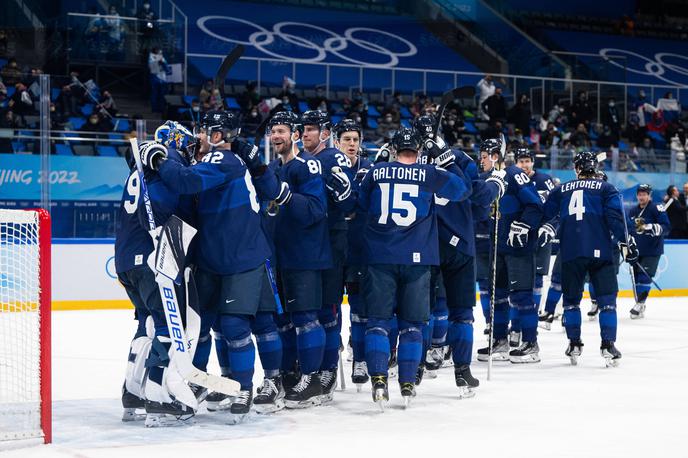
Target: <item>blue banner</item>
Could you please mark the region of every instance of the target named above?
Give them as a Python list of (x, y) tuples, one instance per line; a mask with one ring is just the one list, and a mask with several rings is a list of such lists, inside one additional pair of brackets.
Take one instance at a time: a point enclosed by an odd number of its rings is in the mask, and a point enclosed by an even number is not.
[(69, 157), (51, 156), (51, 171), (47, 173), (41, 170), (41, 158), (37, 155), (2, 155), (0, 166), (0, 199), (9, 200), (29, 200), (40, 199), (40, 191), (42, 180), (49, 180), (51, 200), (86, 201), (120, 201), (123, 189), (123, 185), (128, 175), (128, 169), (124, 158), (90, 157)]

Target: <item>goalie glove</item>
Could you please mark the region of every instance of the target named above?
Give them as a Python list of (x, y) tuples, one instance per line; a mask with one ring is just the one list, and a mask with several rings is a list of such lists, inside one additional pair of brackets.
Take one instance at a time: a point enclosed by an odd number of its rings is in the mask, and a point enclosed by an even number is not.
[(327, 179), (326, 186), (331, 193), (336, 202), (341, 202), (347, 199), (351, 194), (351, 183), (348, 177), (339, 166), (335, 166), (331, 168), (331, 173)]
[(503, 196), (508, 186), (508, 183), (505, 178), (506, 176), (506, 170), (493, 170), (490, 176), (485, 179), (485, 183), (494, 183), (498, 188), (498, 195), (497, 199), (501, 199)]
[(388, 162), (390, 161), (391, 153), (389, 145), (389, 143), (386, 143), (381, 146), (376, 155), (374, 160), (374, 164), (376, 164), (380, 162)]
[(528, 224), (518, 221), (513, 221), (510, 226), (507, 243), (508, 246), (516, 248), (520, 248), (524, 247), (528, 244), (529, 232), (531, 228)]
[(455, 156), (451, 149), (446, 144), (442, 138), (438, 137), (435, 140), (431, 139), (426, 139), (424, 145), (429, 155), (433, 159), (433, 163), (437, 166), (446, 169), (455, 162)]
[(626, 262), (632, 265), (638, 262), (639, 252), (634, 238), (631, 234), (628, 237), (628, 243), (620, 242), (618, 244), (620, 250)]
[(167, 150), (164, 146), (156, 142), (149, 141), (140, 143), (138, 153), (143, 166), (152, 170), (157, 171), (162, 163), (166, 160), (168, 155)]
[(553, 226), (547, 223), (539, 228), (538, 233), (538, 247), (544, 247), (552, 241), (555, 237), (556, 233)]
[(281, 182), (281, 189), (279, 194), (274, 200), (275, 203), (280, 206), (285, 205), (290, 201), (292, 197), (292, 193), (287, 182)]

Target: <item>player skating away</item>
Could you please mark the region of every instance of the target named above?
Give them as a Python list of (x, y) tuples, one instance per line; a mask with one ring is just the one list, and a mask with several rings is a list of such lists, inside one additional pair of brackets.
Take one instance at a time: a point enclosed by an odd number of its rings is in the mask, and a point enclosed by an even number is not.
[[(115, 266), (118, 277), (134, 306), (139, 325), (131, 344), (127, 367), (127, 374), (122, 397), (124, 411), (123, 420), (127, 421), (142, 418), (134, 413), (141, 408), (146, 408), (146, 425), (150, 427), (173, 424), (187, 420), (194, 415), (195, 402), (191, 407), (180, 401), (191, 393), (173, 367), (169, 367), (171, 342), (162, 303), (154, 273), (147, 264), (148, 257), (155, 250), (147, 228), (147, 218), (143, 209), (141, 187), (132, 152), (127, 158), (130, 174), (124, 187), (116, 232), (115, 247)], [(155, 171), (147, 170), (145, 176), (150, 199), (157, 225), (163, 225), (171, 215), (175, 214), (189, 223), (193, 223), (193, 203), (191, 198), (179, 195), (174, 188), (166, 186)], [(170, 159), (187, 165), (191, 157), (188, 150), (181, 146), (181, 138), (177, 137), (176, 141), (166, 141)], [(140, 148), (166, 148), (161, 144), (148, 142), (140, 144)], [(201, 392), (201, 387), (193, 387)]]
[(616, 302), (618, 287), (613, 259), (612, 236), (619, 240), (625, 254), (626, 262), (636, 263), (638, 254), (633, 237), (626, 238), (623, 211), (619, 194), (615, 187), (596, 177), (597, 158), (592, 152), (581, 152), (576, 155), (574, 162), (577, 179), (563, 184), (551, 192), (545, 204), (545, 218), (549, 220), (558, 218), (564, 307), (564, 325), (570, 342), (565, 352), (574, 365), (582, 352), (580, 303), (587, 273), (594, 287), (600, 311), (599, 318), (601, 333), (601, 353), (608, 366), (616, 366), (622, 356), (615, 346), (617, 325)]
[[(363, 302), (362, 285), (365, 272), (365, 261), (364, 230), (366, 222), (366, 213), (361, 209), (357, 209), (347, 215), (347, 241), (344, 274), (346, 288), (350, 310), (351, 332), (351, 343), (353, 358), (351, 379), (360, 391), (363, 384), (368, 383), (369, 377), (365, 357), (365, 331), (367, 319)], [(372, 165), (368, 159), (361, 154), (362, 130), (360, 124), (350, 119), (344, 119), (334, 126), (333, 130), (336, 148), (348, 158), (351, 172), (354, 177), (352, 185), (356, 191), (361, 182)]]
[(428, 137), (424, 140), (424, 153), (431, 157), (441, 157), (449, 152), (455, 157), (455, 163), (462, 171), (472, 188), (470, 199), (456, 202), (436, 196), (435, 200), (438, 224), (440, 265), (438, 269), (433, 268), (432, 280), (434, 284), (440, 275), (444, 281), (448, 314), (448, 331), (447, 344), (451, 349), (455, 372), (455, 380), (460, 392), (459, 397), (470, 397), (474, 395), (474, 390), (480, 382), (471, 375), (470, 367), (473, 345), (473, 308), (476, 302), (475, 253), (473, 226), (472, 204), (485, 207), (504, 195), (507, 185), (504, 171), (493, 171), (485, 181), (479, 178), (476, 163), (461, 150), (450, 150), (440, 136), (435, 139)]
[[(284, 346), (282, 368), (286, 392), (285, 403), (287, 408), (303, 408), (319, 404), (323, 393), (319, 372), (322, 364), (326, 338), (324, 329), (317, 316), (323, 305), (322, 277), (323, 271), (332, 268), (332, 261), (327, 218), (327, 195), (320, 162), (308, 153), (300, 152), (296, 144), (301, 137), (303, 127), (298, 116), (290, 112), (277, 112), (268, 123), (268, 132), (272, 149), (279, 156), (268, 166), (289, 186), (292, 193), (290, 200), (279, 208), (275, 215), (273, 240), (276, 252), (276, 262), (285, 312), (279, 319), (280, 335)], [(301, 375), (295, 374), (297, 356)]]
[(470, 185), (454, 162), (453, 154), (449, 151), (432, 158), (436, 165), (416, 163), (421, 139), (414, 129), (401, 129), (394, 135), (392, 143), (398, 159), (394, 162), (382, 162), (375, 164), (365, 177), (360, 188), (359, 205), (368, 212), (365, 239), (368, 264), (364, 285), (365, 302), (368, 316), (365, 340), (366, 359), (372, 383), (374, 401), (382, 405), (388, 400), (389, 322), (396, 308), (399, 330), (398, 360), (400, 389), (406, 405), (415, 394), (415, 375), (422, 356), (422, 324), (427, 321), (430, 313), (429, 296), (431, 266), (439, 265), (438, 236), (433, 194), (452, 200), (465, 200), (470, 194)]
[[(199, 234), (196, 255), (196, 281), (199, 293), (199, 301), (204, 319), (201, 324), (201, 337), (207, 336), (211, 325), (218, 313), (222, 332), (228, 344), (228, 356), (233, 378), (241, 384), (241, 390), (230, 406), (230, 422), (239, 422), (249, 411), (253, 400), (252, 383), (255, 359), (255, 349), (251, 336), (251, 323), (256, 320), (263, 283), (269, 281), (265, 269), (265, 260), (272, 254), (261, 224), (255, 183), (264, 194), (279, 200), (289, 190), (282, 187), (274, 173), (262, 164), (254, 147), (237, 148), (233, 143), (240, 130), (238, 120), (232, 112), (210, 111), (204, 118), (199, 140), (210, 148), (197, 165), (189, 168), (168, 159), (162, 154), (141, 155), (144, 165), (158, 171), (164, 182), (183, 194), (198, 194), (198, 211), (197, 215)], [(233, 145), (237, 153), (232, 152)]]
[(628, 223), (629, 231), (635, 232), (639, 254), (638, 263), (633, 266), (633, 274), (635, 278), (636, 296), (638, 300), (630, 312), (631, 319), (643, 318), (646, 306), (646, 301), (652, 286), (652, 279), (655, 275), (660, 258), (664, 251), (664, 236), (670, 232), (670, 223), (663, 206), (654, 203), (651, 196), (652, 190), (650, 184), (640, 184), (636, 192), (638, 204), (630, 209), (628, 216)]
[(321, 398), (322, 402), (331, 402), (336, 385), (339, 350), (341, 343), (341, 319), (340, 315), (344, 284), (344, 265), (347, 249), (347, 223), (344, 216), (355, 208), (356, 194), (352, 192), (351, 181), (354, 177), (351, 170), (351, 163), (345, 154), (337, 148), (328, 148), (327, 143), (331, 134), (331, 122), (326, 112), (315, 110), (310, 110), (302, 113), (301, 120), (304, 128), (302, 140), (305, 152), (317, 158), (322, 167), (323, 176), (328, 190), (328, 219), (329, 239), (333, 264), (331, 268), (322, 271), (322, 307), (318, 314), (318, 318), (325, 330), (326, 340), (323, 360), (320, 369), (320, 377), (323, 393)]
[[(495, 270), (496, 279), (495, 286), (494, 323), (492, 349), (492, 359), (498, 361), (509, 360), (513, 363), (534, 363), (540, 361), (537, 339), (537, 310), (533, 295), (535, 280), (535, 251), (537, 244), (537, 232), (542, 222), (543, 204), (532, 181), (525, 172), (515, 166), (509, 166), (504, 169), (506, 173), (507, 189), (499, 204), (496, 265)], [(480, 159), (484, 170), (491, 171), (501, 160), (502, 139), (489, 139), (480, 144)], [(522, 342), (519, 347), (510, 351), (507, 340), (509, 303), (518, 310), (518, 317), (521, 326)], [(488, 361), (489, 347), (478, 349), (478, 361)]]

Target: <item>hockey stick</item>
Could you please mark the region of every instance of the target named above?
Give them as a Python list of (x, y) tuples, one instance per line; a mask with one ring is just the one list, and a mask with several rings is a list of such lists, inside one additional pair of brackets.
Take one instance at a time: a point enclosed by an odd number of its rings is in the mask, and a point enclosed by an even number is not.
[[(494, 211), (493, 246), (491, 263), (492, 270), (490, 298), (490, 326), (488, 348), (488, 360), (487, 381), (491, 380), (492, 365), (493, 361), (492, 354), (493, 350), (494, 328), (494, 321), (496, 293), (497, 259), (498, 236), (499, 220), (499, 197), (494, 202)], [(501, 140), (500, 157), (497, 161), (493, 162), (493, 170), (497, 169), (504, 157), (506, 150), (505, 136), (501, 133)]]
[[(182, 377), (189, 382), (232, 396), (236, 396), (240, 389), (240, 384), (234, 380), (209, 374), (193, 366), (192, 360), (189, 353), (191, 346), (187, 339), (182, 322), (177, 299), (174, 282), (183, 266), (183, 261), (192, 238), (197, 231), (173, 214), (159, 232), (160, 238), (157, 244), (154, 269), (156, 282), (159, 288), (168, 329), (174, 350), (175, 362)], [(136, 138), (131, 138), (130, 142), (138, 173), (140, 189), (149, 224), (150, 233), (154, 240), (155, 246), (155, 235), (157, 231), (151, 203), (144, 176), (143, 167), (138, 151), (138, 143)]]
[(225, 89), (225, 82), (227, 75), (230, 70), (243, 54), (245, 49), (242, 44), (238, 44), (224, 59), (217, 71), (213, 81), (214, 81), (214, 85), (219, 91), (223, 99), (223, 103), (224, 105)]
[(472, 86), (464, 86), (455, 88), (443, 94), (441, 99), (440, 106), (438, 110), (437, 121), (433, 131), (433, 138), (437, 137), (447, 105), (456, 98), (469, 98), (475, 96), (475, 88)]
[(271, 267), (270, 259), (266, 259), (265, 264), (266, 271), (269, 279), (275, 300), (276, 304), (277, 313), (281, 315), (284, 313), (278, 290), (274, 276)]
[(639, 263), (636, 263), (636, 265), (640, 270), (643, 273), (650, 279), (652, 283), (658, 291), (662, 291), (662, 289), (656, 282), (648, 273), (644, 267)]
[[(622, 194), (619, 191), (619, 197), (621, 205), (621, 210), (622, 214), (624, 231), (625, 235), (625, 243), (628, 248), (629, 234), (627, 224), (626, 213)], [(630, 267), (629, 270), (631, 280), (634, 299), (636, 304), (638, 303), (638, 298), (636, 288), (635, 274), (634, 271), (633, 266), (629, 264)]]

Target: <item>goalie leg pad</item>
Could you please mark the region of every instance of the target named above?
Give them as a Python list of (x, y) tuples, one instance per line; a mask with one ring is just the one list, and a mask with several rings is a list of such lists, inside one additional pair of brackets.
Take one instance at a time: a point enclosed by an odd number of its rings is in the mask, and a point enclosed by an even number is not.
[(150, 354), (152, 343), (152, 339), (146, 335), (135, 339), (131, 342), (125, 378), (125, 386), (127, 391), (137, 397), (143, 399), (145, 398), (144, 389), (146, 374), (146, 362)]

